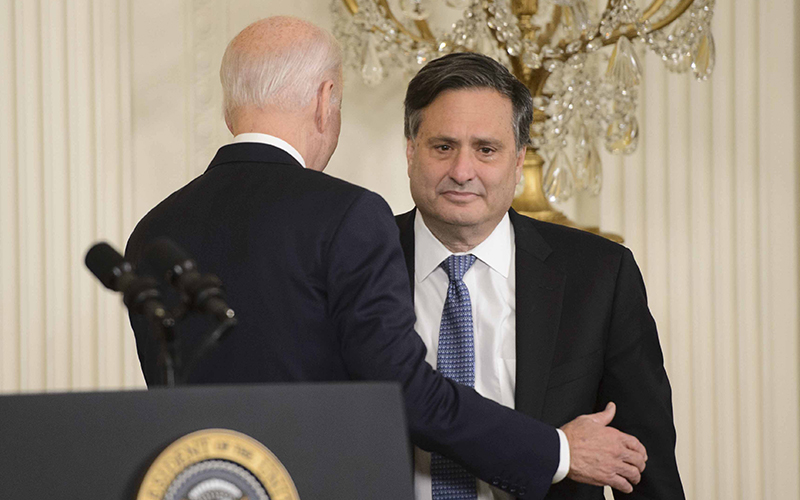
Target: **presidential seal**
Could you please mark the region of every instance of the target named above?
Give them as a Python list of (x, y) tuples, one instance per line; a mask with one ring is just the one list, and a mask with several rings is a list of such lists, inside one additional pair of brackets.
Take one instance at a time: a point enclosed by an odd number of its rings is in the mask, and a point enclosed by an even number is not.
[(139, 490), (136, 500), (299, 500), (298, 493), (290, 476), (277, 457), (259, 442), (244, 434), (224, 429), (206, 429), (184, 436), (167, 447), (156, 459), (146, 473)]

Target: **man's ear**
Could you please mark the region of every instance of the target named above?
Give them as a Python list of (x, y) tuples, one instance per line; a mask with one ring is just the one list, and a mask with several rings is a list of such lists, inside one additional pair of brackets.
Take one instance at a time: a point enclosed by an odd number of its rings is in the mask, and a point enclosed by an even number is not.
[(318, 132), (323, 133), (330, 126), (331, 108), (331, 97), (333, 92), (334, 86), (333, 80), (324, 80), (318, 89), (316, 97), (315, 124)]
[(516, 183), (519, 183), (522, 176), (523, 168), (526, 155), (527, 147), (523, 147), (518, 153), (516, 158), (515, 173)]

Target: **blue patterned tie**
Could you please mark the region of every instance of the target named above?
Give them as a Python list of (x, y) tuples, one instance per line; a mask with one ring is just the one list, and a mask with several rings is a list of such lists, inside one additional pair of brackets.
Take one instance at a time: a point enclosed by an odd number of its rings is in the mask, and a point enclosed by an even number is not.
[[(475, 361), (471, 302), (468, 289), (463, 280), (463, 276), (476, 260), (474, 255), (452, 255), (439, 264), (449, 276), (449, 285), (442, 315), (437, 355), (437, 369), (446, 377), (463, 385), (474, 387), (474, 365)], [(477, 498), (476, 478), (456, 463), (436, 453), (431, 453), (432, 500), (473, 500)]]

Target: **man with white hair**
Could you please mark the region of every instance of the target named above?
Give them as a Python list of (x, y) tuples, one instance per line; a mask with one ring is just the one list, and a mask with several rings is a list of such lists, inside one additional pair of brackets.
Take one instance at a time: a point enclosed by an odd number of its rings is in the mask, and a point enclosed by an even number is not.
[[(228, 46), (221, 67), (226, 122), (235, 139), (220, 149), (205, 173), (164, 200), (141, 220), (128, 241), (126, 257), (139, 264), (146, 244), (159, 236), (169, 236), (196, 258), (205, 270), (219, 276), (227, 287), (228, 302), (240, 320), (235, 333), (222, 342), (212, 356), (200, 361), (189, 379), (190, 384), (357, 380), (395, 380), (402, 384), (411, 437), (417, 446), (453, 458), (471, 473), (519, 497), (542, 498), (560, 466), (587, 480), (604, 484), (621, 477), (627, 485), (638, 482), (647, 454), (638, 440), (607, 426), (608, 412), (582, 416), (573, 422), (577, 438), (569, 445), (557, 429), (480, 397), (474, 390), (445, 379), (425, 362), (425, 346), (414, 331), (414, 314), (404, 261), (391, 211), (380, 196), (322, 173), (338, 142), (342, 90), (341, 55), (337, 44), (327, 32), (298, 19), (278, 17), (261, 20), (245, 28)], [(158, 345), (139, 318), (132, 317), (141, 365), (149, 385), (159, 384)], [(198, 340), (187, 334), (179, 340), (189, 351)]]

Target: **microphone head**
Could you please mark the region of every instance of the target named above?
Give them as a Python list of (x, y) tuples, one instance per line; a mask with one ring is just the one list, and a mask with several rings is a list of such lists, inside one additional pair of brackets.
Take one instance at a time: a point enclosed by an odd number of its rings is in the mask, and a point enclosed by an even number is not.
[(123, 256), (106, 242), (100, 242), (91, 247), (87, 253), (85, 259), (85, 263), (88, 269), (100, 280), (103, 285), (112, 290), (116, 291), (120, 291), (118, 287), (118, 280), (123, 274), (132, 272), (132, 266), (124, 260)]
[(156, 275), (166, 277), (167, 281), (173, 282), (175, 278), (188, 271), (196, 270), (196, 266), (189, 254), (170, 239), (165, 237), (161, 237), (154, 240), (147, 247), (144, 252), (144, 259), (149, 264)]

